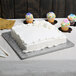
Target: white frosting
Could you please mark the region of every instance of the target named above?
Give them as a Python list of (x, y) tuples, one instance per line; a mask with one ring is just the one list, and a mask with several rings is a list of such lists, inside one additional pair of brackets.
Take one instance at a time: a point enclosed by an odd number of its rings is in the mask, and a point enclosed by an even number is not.
[(44, 48), (47, 47), (51, 47), (55, 45), (62, 44), (60, 43), (65, 43), (66, 42), (66, 38), (64, 34), (58, 30), (55, 26), (52, 25), (48, 22), (41, 20), (43, 21), (36, 21), (32, 24), (23, 25), (19, 26), (13, 27), (11, 33), (12, 37), (16, 40), (18, 44), (22, 49), (26, 51), (26, 50), (29, 51), (39, 50)]

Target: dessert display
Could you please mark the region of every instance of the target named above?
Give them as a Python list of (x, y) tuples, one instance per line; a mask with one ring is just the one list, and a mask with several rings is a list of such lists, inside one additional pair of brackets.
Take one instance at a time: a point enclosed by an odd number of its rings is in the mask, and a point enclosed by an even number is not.
[(52, 23), (53, 25), (56, 17), (55, 13), (51, 12), (50, 12), (48, 13), (47, 14), (47, 18), (48, 22)]
[(15, 20), (9, 20), (1, 18), (0, 19), (0, 30), (6, 29), (10, 29), (14, 26)]
[(74, 25), (76, 21), (76, 15), (75, 14), (71, 14), (69, 15), (68, 16), (68, 20), (70, 21), (71, 25)]
[[(20, 48), (22, 48), (24, 52), (36, 51), (39, 50), (43, 49), (47, 47), (49, 48), (50, 47), (56, 46), (60, 44), (66, 43), (67, 39), (65, 35), (54, 26), (48, 22), (44, 20), (35, 20), (32, 24), (28, 24), (24, 25), (16, 26), (12, 28), (11, 33), (12, 38), (16, 41)], [(64, 22), (66, 23), (65, 19)], [(68, 24), (69, 26), (69, 23)]]
[(25, 16), (27, 24), (28, 23), (33, 23), (33, 15), (31, 13), (27, 13)]

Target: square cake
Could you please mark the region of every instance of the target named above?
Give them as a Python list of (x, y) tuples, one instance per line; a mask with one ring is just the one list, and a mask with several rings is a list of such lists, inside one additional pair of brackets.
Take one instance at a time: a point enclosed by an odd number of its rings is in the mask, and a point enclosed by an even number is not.
[(35, 51), (43, 49), (47, 47), (49, 48), (55, 46), (65, 43), (66, 43), (67, 40), (65, 35), (60, 31), (57, 29), (59, 28), (57, 28), (48, 22), (43, 20), (37, 20), (35, 21), (31, 24), (24, 24), (26, 25), (22, 24), (24, 25), (14, 26), (11, 31), (11, 35), (13, 38), (17, 43), (22, 50), (23, 48), (24, 53), (25, 52)]

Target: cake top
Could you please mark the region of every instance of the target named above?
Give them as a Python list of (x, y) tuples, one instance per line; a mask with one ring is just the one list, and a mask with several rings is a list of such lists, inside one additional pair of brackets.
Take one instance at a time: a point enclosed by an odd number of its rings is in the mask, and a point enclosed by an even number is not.
[(64, 19), (62, 23), (61, 22), (62, 27), (66, 27), (65, 26), (67, 27), (70, 26), (70, 23), (68, 19)]
[(27, 15), (25, 16), (27, 20), (28, 19), (32, 19), (33, 18), (33, 14), (31, 14), (30, 12), (25, 14)]
[[(49, 24), (49, 22), (47, 23), (46, 21), (35, 21), (34, 24), (20, 25), (20, 26), (16, 26), (11, 29), (16, 32), (17, 35), (18, 34), (22, 40), (26, 42), (26, 44), (30, 45), (33, 44), (33, 43), (36, 44), (36, 43), (39, 43), (39, 41), (46, 41), (46, 40), (51, 38), (51, 39), (54, 39), (54, 38), (60, 38), (61, 39), (61, 38), (65, 38), (65, 35), (54, 26), (52, 26), (51, 24)], [(41, 24), (41, 23), (43, 23)], [(40, 26), (41, 25), (41, 26)]]
[(74, 14), (70, 14), (69, 16), (68, 14), (68, 19), (71, 21), (76, 21), (76, 15)]
[(55, 18), (56, 16), (54, 12), (51, 12), (47, 13), (47, 18)]

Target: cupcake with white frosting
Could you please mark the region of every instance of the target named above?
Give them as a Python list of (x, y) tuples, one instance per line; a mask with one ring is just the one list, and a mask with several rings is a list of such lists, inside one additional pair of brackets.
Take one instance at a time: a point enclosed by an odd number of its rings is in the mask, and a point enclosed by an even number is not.
[(28, 12), (25, 16), (27, 24), (28, 23), (33, 23), (33, 14), (29, 13)]
[(54, 12), (50, 12), (48, 13), (47, 14), (47, 18), (50, 23), (54, 23), (54, 21), (56, 17), (56, 16)]

